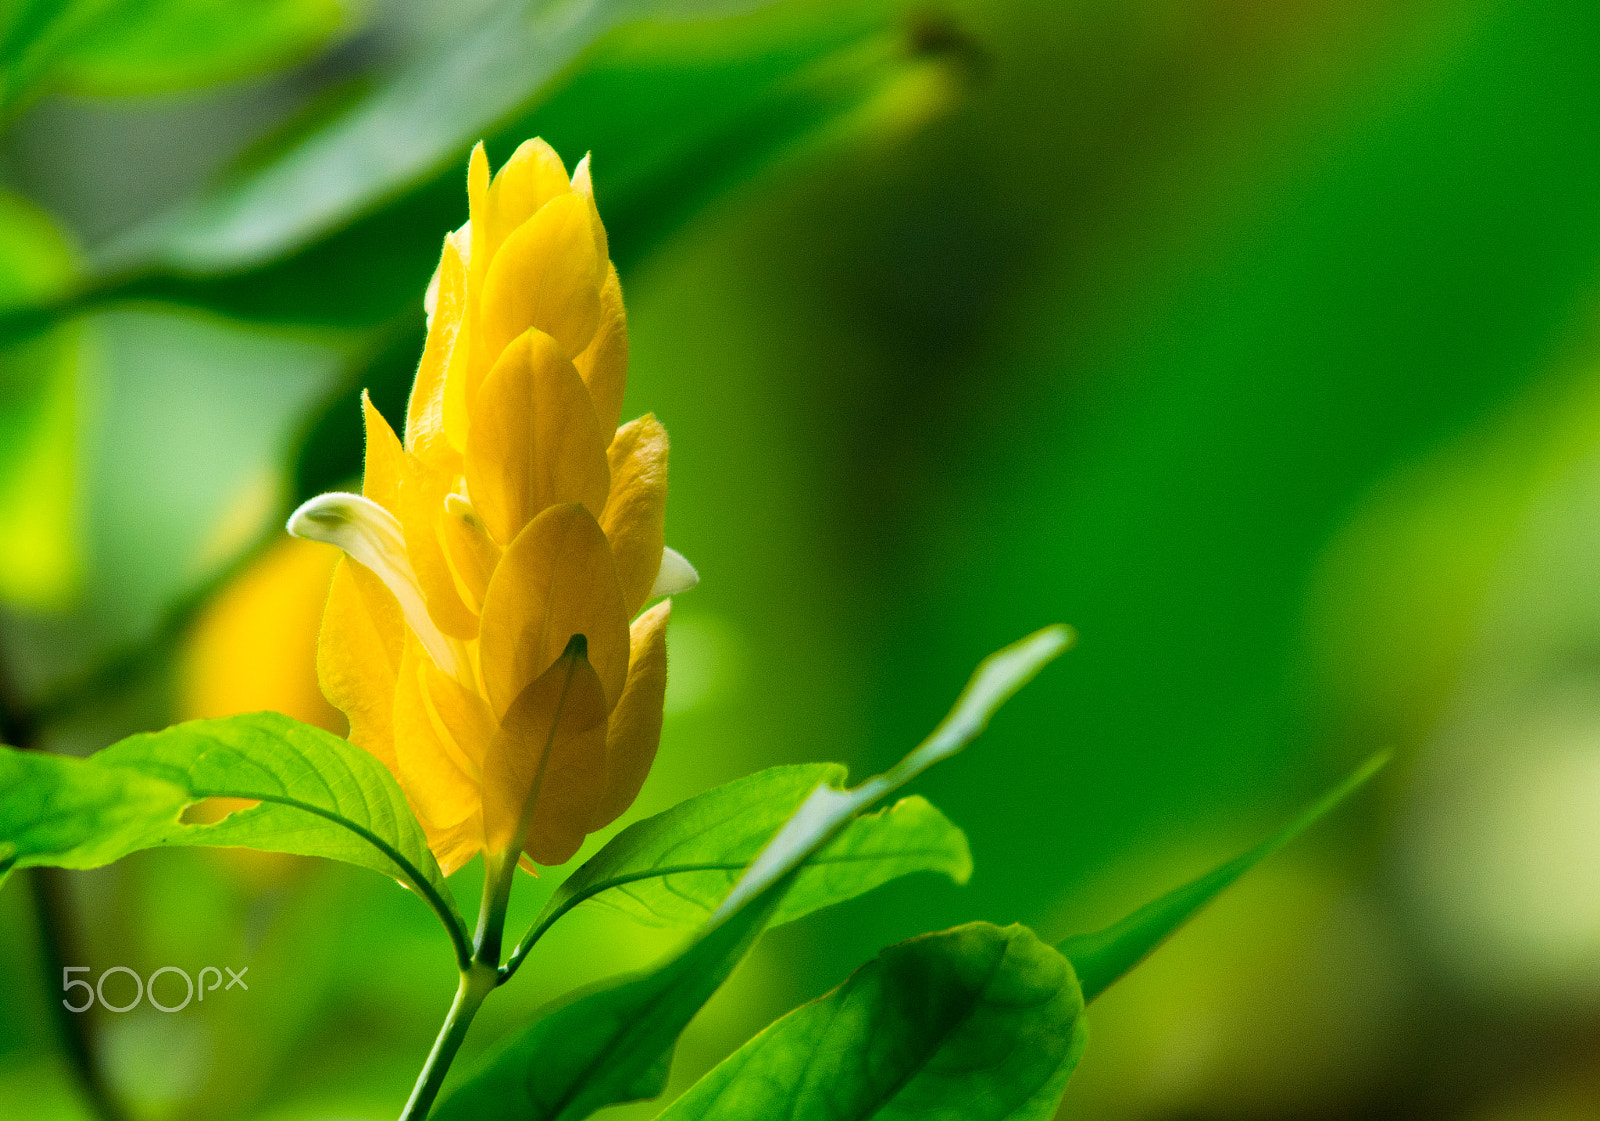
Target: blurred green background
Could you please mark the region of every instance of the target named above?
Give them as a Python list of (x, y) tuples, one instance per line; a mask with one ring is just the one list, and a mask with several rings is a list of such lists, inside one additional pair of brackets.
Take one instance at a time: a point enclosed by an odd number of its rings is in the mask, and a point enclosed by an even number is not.
[[(885, 943), (972, 918), (1027, 922), (1051, 939), (1100, 924), (1250, 843), (1376, 748), (1398, 753), (1379, 786), (1252, 877), (1090, 1011), (1092, 1041), (1061, 1116), (1111, 1121), (1376, 1118), (1556, 1121), (1600, 1117), (1600, 58), (1600, 6), (1576, 1), (928, 0), (916, 3), (408, 0), (7, 0), (0, 14), (0, 688), (7, 738), (79, 753), (180, 717), (265, 707), (336, 721), (315, 693), (311, 652), (330, 556), (279, 539), (286, 509), (360, 470), (359, 387), (397, 421), (422, 340), (421, 295), (444, 232), (465, 218), (464, 156), (484, 136), (496, 164), (525, 136), (543, 134), (572, 163), (592, 149), (598, 198), (628, 297), (633, 348), (627, 415), (654, 410), (674, 439), (669, 537), (704, 577), (675, 607), (664, 747), (632, 818), (770, 763), (837, 758), (859, 777), (894, 760), (930, 728), (980, 655), (1052, 620), (1075, 624), (1081, 645), (1006, 709), (985, 739), (917, 787), (970, 832), (978, 872), (966, 888), (917, 877), (772, 933), (682, 1041), (673, 1093), (775, 1016), (830, 987)], [(67, 964), (250, 968), (251, 985), (175, 1014), (98, 1012), (84, 1024), (110, 1093), (132, 1118), (378, 1118), (396, 1114), (453, 989), (451, 960), (425, 909), (393, 885), (353, 869), (232, 852), (168, 851), (58, 878)], [(56, 1031), (28, 884), (0, 892), (0, 1114), (90, 1118)], [(658, 955), (670, 939), (600, 909), (576, 912), (473, 1029), (468, 1060), (560, 992)], [(553, 877), (518, 889), (530, 915)]]

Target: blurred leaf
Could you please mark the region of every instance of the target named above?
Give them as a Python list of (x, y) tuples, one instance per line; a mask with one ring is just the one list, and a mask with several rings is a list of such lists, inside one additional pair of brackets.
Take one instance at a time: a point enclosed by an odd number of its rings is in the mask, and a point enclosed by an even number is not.
[[(7, 530), (0, 538), (0, 600), (37, 607), (58, 604), (72, 585), (77, 559), (72, 536), (76, 527), (75, 398), (76, 331), (66, 326), (15, 337), (0, 350), (0, 523)], [(63, 235), (47, 215), (17, 197), (0, 192), (0, 308), (15, 306), (62, 291), (74, 273), (73, 255)]]
[[(444, 174), (459, 179), (469, 146), (514, 113), (594, 41), (635, 10), (634, 4), (601, 1), (578, 10), (523, 1), (505, 4), (440, 52), (426, 54), (354, 105), (310, 133), (268, 163), (247, 170), (199, 198), (135, 232), (111, 254), (115, 264), (155, 264), (190, 274), (236, 272), (307, 246), (376, 207)], [(432, 251), (452, 224), (433, 223), (424, 228)], [(653, 5), (639, 4), (640, 15)]]
[[(694, 926), (704, 922), (765, 845), (819, 784), (837, 787), (845, 778), (845, 768), (830, 763), (775, 767), (718, 787), (625, 829), (563, 882), (547, 903), (536, 926), (547, 927), (568, 910), (585, 901), (604, 903), (649, 925)], [(854, 820), (806, 864), (770, 921), (774, 926), (867, 892), (897, 877), (919, 871), (939, 871), (962, 883), (971, 875), (971, 858), (964, 834), (925, 799), (910, 796), (891, 807)]]
[(540, 134), (562, 152), (592, 151), (600, 202), (624, 276), (630, 266), (711, 200), (748, 182), (767, 166), (795, 152), (813, 153), (830, 142), (884, 144), (948, 108), (955, 92), (978, 66), (979, 48), (954, 28), (944, 38), (928, 33), (925, 23), (899, 15), (891, 5), (872, 3), (850, 7), (783, 5), (715, 27), (649, 26), (615, 35), (528, 117), (500, 134), (507, 148), (523, 134)]
[(107, 249), (96, 280), (70, 304), (140, 296), (197, 304), (252, 318), (306, 323), (377, 323), (416, 303), (437, 261), (442, 236), (465, 220), (464, 167), (470, 144), (483, 137), (497, 161), (530, 135), (543, 134), (573, 161), (586, 149), (596, 152), (596, 179), (616, 258), (623, 271), (700, 206), (802, 141), (854, 121), (875, 137), (925, 117), (944, 104), (961, 52), (899, 30), (881, 2), (824, 17), (809, 6), (791, 4), (731, 21), (708, 38), (702, 26), (661, 30), (613, 45), (562, 90), (548, 89), (586, 48), (621, 23), (649, 16), (668, 5), (641, 1), (588, 5), (578, 17), (559, 6), (511, 4), (440, 54), (429, 55), (321, 124), (241, 167), (213, 190), (137, 228)]
[(72, 277), (74, 269), (72, 252), (64, 234), (46, 213), (17, 196), (0, 191), (0, 309), (8, 308), (53, 295), (63, 289)]
[(320, 44), (340, 26), (344, 15), (341, 0), (252, 0), (248, 4), (221, 0), (17, 0), (0, 19), (0, 113), (8, 112), (53, 86), (96, 95), (144, 93), (216, 83), (280, 65)]
[(967, 1121), (1048, 1121), (1088, 1039), (1081, 994), (1069, 962), (1025, 927), (975, 923), (890, 946), (833, 991), (785, 1016), (720, 1064), (661, 1115), (663, 1121), (732, 1121), (781, 1116), (798, 1121), (857, 1121), (959, 1116)]
[(104, 96), (126, 95), (214, 84), (289, 63), (329, 39), (344, 23), (346, 4), (338, 0), (254, 0), (243, 4), (226, 0), (148, 0), (143, 3), (123, 3), (117, 11), (88, 28), (61, 65), (61, 80), (73, 92)]
[[(0, 748), (0, 842), (15, 845), (17, 866), (97, 867), (139, 849), (169, 845), (236, 846), (340, 860), (394, 877), (418, 891), (445, 923), (465, 961), (463, 923), (419, 825), (391, 775), (376, 758), (339, 737), (273, 712), (178, 724), (163, 731), (132, 736), (85, 759)], [(178, 819), (185, 806), (211, 798), (259, 800), (260, 805), (238, 810), (212, 824), (187, 824)]]
[(0, 600), (32, 609), (54, 607), (66, 601), (81, 569), (75, 534), (78, 527), (76, 440), (76, 333), (71, 326), (61, 326), (43, 336), (0, 348), (0, 398), (15, 395), (23, 400), (0, 400), (0, 524), (6, 528), (0, 539)]
[(1217, 896), (1264, 859), (1274, 854), (1354, 793), (1389, 761), (1386, 753), (1375, 756), (1280, 831), (1233, 860), (1150, 903), (1101, 931), (1071, 936), (1057, 946), (1073, 964), (1082, 985), (1083, 999), (1089, 1003), (1136, 966)]
[(981, 732), (997, 708), (1071, 644), (1071, 631), (1057, 625), (1038, 632), (991, 655), (981, 663), (949, 714), (928, 738), (888, 772), (848, 790), (817, 786), (755, 859), (695, 939), (684, 950), (654, 970), (604, 984), (555, 1008), (533, 1023), (441, 1105), (435, 1116), (442, 1121), (494, 1118), (498, 1121), (576, 1121), (607, 1105), (653, 1097), (664, 1088), (677, 1036), (743, 957), (773, 917), (809, 859), (825, 847), (856, 814), (969, 743)]

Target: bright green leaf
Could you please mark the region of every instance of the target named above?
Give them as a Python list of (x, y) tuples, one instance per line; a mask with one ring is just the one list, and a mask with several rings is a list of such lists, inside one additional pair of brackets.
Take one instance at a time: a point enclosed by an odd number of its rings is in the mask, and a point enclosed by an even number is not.
[(567, 1001), (535, 1021), (441, 1105), (434, 1116), (442, 1121), (577, 1121), (603, 1106), (653, 1097), (664, 1088), (677, 1036), (731, 972), (776, 913), (809, 859), (831, 842), (856, 814), (967, 744), (982, 731), (997, 708), (1071, 644), (1072, 632), (1062, 625), (1044, 629), (990, 656), (978, 667), (953, 709), (932, 735), (889, 771), (846, 791), (818, 785), (758, 855), (689, 945), (656, 969), (602, 985)]
[(10, 112), (37, 95), (59, 86), (94, 95), (144, 93), (209, 84), (240, 77), (291, 61), (329, 37), (343, 22), (343, 5), (337, 0), (254, 0), (243, 4), (226, 0), (18, 0), (0, 16), (0, 112)]
[[(536, 924), (544, 929), (573, 906), (589, 900), (612, 907), (650, 925), (694, 926), (704, 922), (765, 845), (818, 785), (839, 786), (845, 769), (832, 763), (774, 767), (701, 794), (622, 831), (556, 889)], [(961, 884), (971, 875), (971, 856), (964, 834), (925, 799), (911, 796), (884, 810), (852, 820), (834, 840), (809, 860), (771, 919), (773, 926), (859, 895), (897, 877), (919, 871), (939, 871)]]
[(0, 751), (0, 839), (0, 845), (10, 850), (15, 864), (25, 867), (40, 864), (72, 868), (98, 867), (135, 851), (167, 843), (184, 808), (196, 799), (183, 787), (130, 769), (105, 767), (80, 758), (6, 748)]
[(234, 79), (290, 63), (328, 40), (345, 23), (345, 4), (338, 0), (172, 0), (117, 5), (115, 12), (86, 29), (59, 65), (60, 84), (76, 93), (115, 96), (203, 86)]
[(1088, 1040), (1081, 995), (1070, 963), (1025, 927), (975, 923), (890, 946), (831, 992), (780, 1019), (711, 1071), (661, 1116), (664, 1121), (738, 1121), (779, 1116), (796, 1121), (920, 1121), (925, 1118), (960, 1118), (964, 1121), (1048, 1121)]
[(1148, 904), (1101, 931), (1071, 936), (1057, 946), (1074, 963), (1086, 1003), (1093, 1000), (1147, 957), (1212, 900), (1257, 864), (1278, 851), (1354, 793), (1388, 762), (1388, 754), (1380, 754), (1369, 761), (1276, 834), (1214, 870)]
[[(377, 759), (339, 737), (273, 712), (186, 723), (125, 739), (85, 759), (0, 748), (0, 845), (15, 845), (17, 866), (97, 867), (139, 849), (173, 845), (235, 846), (335, 859), (369, 868), (408, 884), (424, 898), (445, 923), (464, 961), (466, 948), (462, 921), (421, 829), (392, 776)], [(261, 805), (239, 810), (212, 824), (188, 824), (179, 819), (185, 807), (210, 798), (258, 799)]]

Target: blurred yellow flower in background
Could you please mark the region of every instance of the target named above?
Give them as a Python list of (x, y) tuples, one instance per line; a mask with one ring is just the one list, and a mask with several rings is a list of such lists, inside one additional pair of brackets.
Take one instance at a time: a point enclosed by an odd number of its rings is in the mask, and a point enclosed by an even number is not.
[(310, 669), (329, 581), (337, 556), (306, 541), (291, 539), (274, 543), (216, 595), (198, 619), (185, 645), (180, 706), (184, 719), (220, 717), (271, 709), (343, 735), (348, 725), (343, 715), (324, 698)]
[(501, 864), (525, 854), (536, 864), (560, 864), (633, 802), (653, 762), (661, 729), (669, 600), (639, 614), (648, 600), (693, 586), (698, 576), (663, 540), (668, 448), (665, 429), (649, 414), (618, 427), (629, 357), (623, 297), (593, 196), (587, 157), (569, 178), (559, 156), (540, 139), (524, 143), (492, 180), (481, 143), (468, 163), (469, 222), (445, 239), (440, 265), (427, 294), (428, 338), (409, 404), (403, 443), (369, 401), (363, 494), (325, 494), (304, 504), (289, 520), (291, 533), (341, 547), (322, 625), (317, 665), (324, 693), (350, 720), (350, 739), (382, 760), (402, 785), (447, 873), (483, 850)]

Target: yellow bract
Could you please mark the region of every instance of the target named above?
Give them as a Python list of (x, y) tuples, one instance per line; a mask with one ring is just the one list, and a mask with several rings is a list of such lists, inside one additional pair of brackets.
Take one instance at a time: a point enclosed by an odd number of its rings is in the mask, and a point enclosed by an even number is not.
[(584, 159), (570, 178), (550, 146), (533, 139), (522, 145), (492, 180), (481, 144), (473, 151), (468, 170), (469, 223), (448, 236), (426, 301), (430, 327), (401, 440), (368, 401), (364, 493), (320, 495), (294, 513), (289, 531), (342, 547), (323, 620), (317, 665), (324, 692), (350, 719), (350, 737), (396, 774), (447, 873), (480, 852), (556, 865), (630, 806), (648, 773), (659, 742), (666, 675), (665, 635), (670, 599), (638, 615), (649, 599), (691, 587), (698, 577), (664, 542), (668, 442), (665, 430), (649, 415), (618, 428), (628, 361), (626, 314)]

